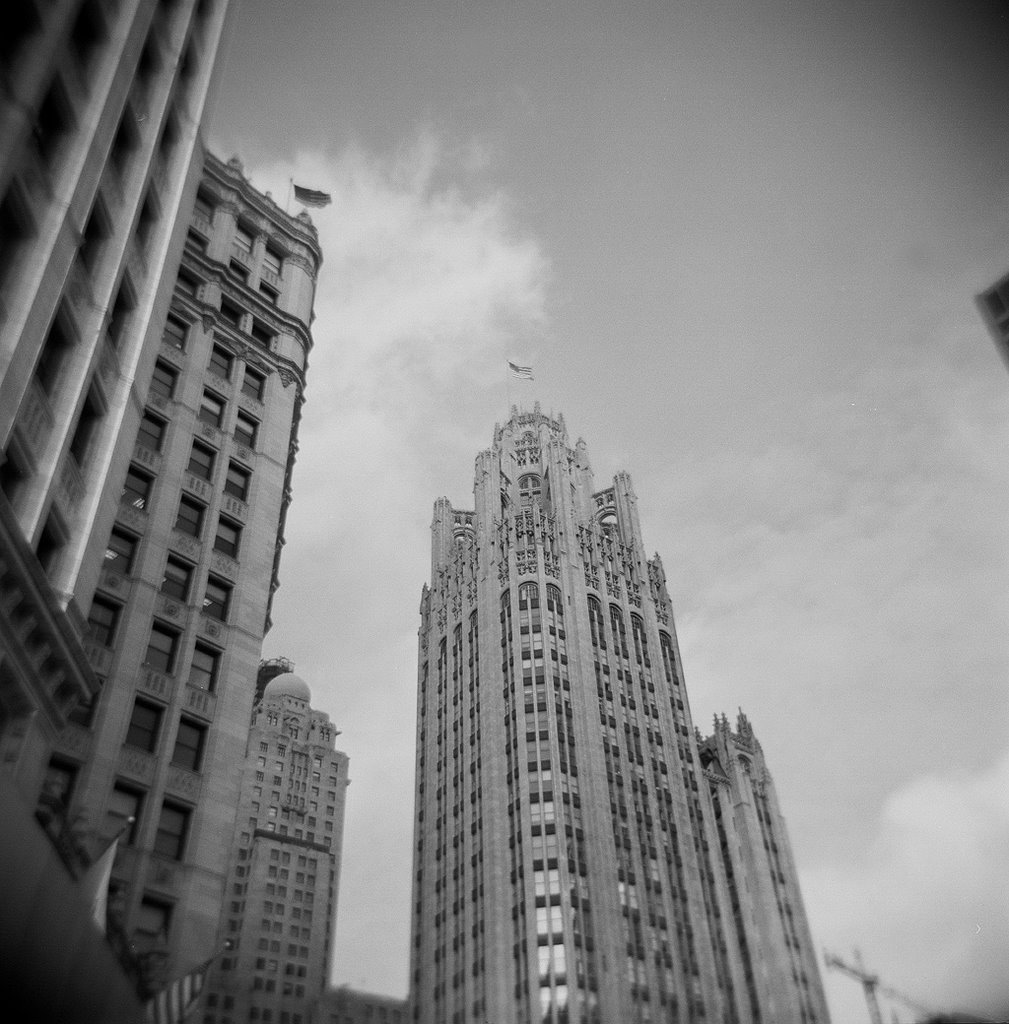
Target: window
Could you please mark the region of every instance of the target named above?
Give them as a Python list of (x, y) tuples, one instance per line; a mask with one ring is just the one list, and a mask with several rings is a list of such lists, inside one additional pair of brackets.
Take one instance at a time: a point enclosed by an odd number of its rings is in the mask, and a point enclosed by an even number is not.
[[(98, 701), (101, 692), (96, 692), (95, 694), (83, 697), (67, 712), (67, 720), (85, 728), (90, 728)], [(99, 679), (100, 686), (104, 684), (104, 680)]]
[(226, 350), (218, 345), (214, 345), (212, 351), (208, 367), (209, 372), (214, 374), (226, 380), (230, 381), (233, 361), (233, 356)]
[(189, 595), (193, 570), (191, 566), (176, 558), (170, 556), (166, 563), (164, 575), (159, 592), (183, 602), (188, 599)]
[(178, 375), (177, 371), (166, 364), (159, 361), (155, 367), (150, 386), (150, 392), (170, 399), (174, 396)]
[(33, 132), (36, 148), (43, 163), (52, 170), (60, 154), (73, 126), (73, 119), (65, 91), (58, 80), (54, 79), (41, 105), (35, 120)]
[(235, 230), (234, 241), (235, 247), (242, 252), (248, 254), (252, 252), (254, 238), (252, 233), (242, 225), (237, 225)]
[(188, 682), (191, 686), (210, 692), (215, 690), (219, 674), (220, 660), (220, 653), (212, 648), (197, 642), (193, 655)]
[(88, 636), (95, 643), (105, 647), (111, 647), (114, 641), (121, 607), (101, 597), (94, 597), (88, 617)]
[(104, 834), (108, 839), (120, 834), (125, 845), (132, 845), (136, 840), (143, 799), (143, 792), (117, 782), (111, 791), (105, 817)]
[(254, 321), (250, 332), (253, 340), (267, 349), (271, 348), (275, 336), (273, 331), (263, 324), (257, 321)]
[(202, 219), (209, 222), (212, 221), (214, 212), (214, 205), (211, 199), (204, 193), (197, 194), (197, 197), (194, 206), (194, 213), (198, 219)]
[(234, 327), (240, 329), (242, 317), (244, 316), (244, 310), (240, 307), (226, 298), (222, 296), (220, 311), (223, 319)]
[(96, 389), (92, 385), (86, 395), (70, 444), (70, 452), (79, 467), (84, 467), (91, 449), (94, 438), (98, 431), (99, 426), (104, 414), (104, 403)]
[(181, 718), (179, 725), (174, 749), (171, 764), (193, 771), (200, 771), (204, 741), (206, 732), (204, 727), (185, 718)]
[(208, 481), (212, 478), (216, 455), (214, 450), (198, 441), (194, 441), (189, 462), (187, 466), (187, 471), (194, 476)]
[(156, 748), (162, 713), (162, 709), (158, 706), (140, 698), (136, 698), (133, 709), (125, 740), (126, 744), (148, 752), (153, 752)]
[(198, 415), (199, 420), (216, 428), (220, 427), (224, 417), (225, 402), (219, 397), (208, 391), (204, 391)]
[(179, 271), (176, 282), (176, 288), (181, 294), (186, 295), (192, 298), (196, 298), (199, 289), (202, 282), (183, 267)]
[(276, 249), (268, 245), (265, 250), (263, 257), (263, 269), (271, 273), (279, 276), (281, 273), (283, 257)]
[(93, 274), (97, 268), (111, 233), (108, 218), (100, 201), (97, 201), (92, 209), (81, 239), (79, 250), (80, 259), (87, 270)]
[(259, 424), (253, 418), (242, 412), (238, 412), (234, 434), (235, 439), (239, 444), (249, 448), (255, 448)]
[(244, 285), (248, 285), (249, 275), (249, 271), (236, 259), (229, 260), (229, 272)]
[(117, 529), (112, 529), (105, 554), (105, 567), (125, 575), (131, 571), (138, 542), (136, 538)]
[(195, 230), (191, 228), (187, 231), (186, 244), (197, 251), (203, 253), (207, 252), (208, 244), (207, 239), (205, 238)]
[(204, 506), (184, 495), (180, 499), (176, 521), (175, 528), (181, 532), (197, 538), (201, 536), (205, 510)]
[(247, 501), (250, 487), (251, 473), (231, 461), (228, 467), (224, 489), (225, 493), (243, 501)]
[(113, 347), (118, 348), (124, 335), (129, 318), (135, 307), (135, 301), (133, 289), (128, 276), (124, 274), (115, 299), (107, 328), (107, 335)]
[(52, 758), (47, 767), (41, 789), (41, 796), (40, 803), (44, 802), (51, 808), (55, 806), (65, 810), (69, 805), (78, 770), (77, 766), (58, 758)]
[(243, 394), (258, 401), (262, 401), (265, 388), (265, 376), (252, 368), (245, 366), (242, 388)]
[(203, 603), (203, 613), (222, 622), (226, 620), (231, 594), (231, 586), (211, 575), (208, 580)]
[(138, 951), (147, 952), (164, 942), (170, 927), (172, 915), (172, 904), (145, 895), (142, 900), (136, 916), (133, 938)]
[(57, 313), (49, 329), (35, 368), (35, 378), (41, 388), (48, 396), (52, 397), (58, 384), (66, 355), (72, 344), (72, 337), (64, 319), (62, 308)]
[(241, 533), (241, 526), (221, 516), (218, 522), (217, 530), (214, 542), (213, 549), (233, 558), (237, 558)]
[(153, 477), (131, 466), (127, 473), (121, 496), (121, 503), (140, 509), (146, 509), (153, 486)]
[(167, 425), (165, 421), (145, 411), (138, 431), (137, 444), (156, 452), (161, 451), (163, 441)]
[(162, 856), (181, 861), (184, 848), (190, 814), (189, 809), (166, 800), (163, 804), (154, 843), (154, 851)]
[(262, 281), (257, 288), (264, 299), (273, 305), (278, 305), (280, 294), (276, 288)]
[(148, 648), (144, 661), (145, 665), (159, 672), (166, 673), (171, 673), (174, 668), (178, 645), (179, 635), (174, 631), (156, 622), (152, 627)]
[(185, 350), (188, 331), (188, 324), (184, 321), (175, 316), (169, 315), (166, 322), (162, 337), (162, 342), (170, 347), (180, 350)]

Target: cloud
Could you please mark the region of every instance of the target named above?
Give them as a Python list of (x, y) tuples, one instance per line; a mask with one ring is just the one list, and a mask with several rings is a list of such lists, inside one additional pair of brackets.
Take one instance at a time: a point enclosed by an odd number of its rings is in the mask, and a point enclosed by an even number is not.
[[(889, 794), (876, 823), (875, 836), (861, 864), (831, 865), (801, 873), (807, 908), (826, 946), (846, 960), (852, 945), (860, 945), (867, 963), (887, 984), (934, 1008), (971, 1010), (1004, 1019), (1009, 1015), (1009, 982), (1005, 973), (1004, 952), (1009, 945), (1009, 887), (1005, 877), (1009, 859), (1009, 749), (987, 768), (972, 772), (954, 769), (920, 776)], [(827, 973), (824, 979), (837, 1001), (849, 1006), (852, 982)]]
[(325, 256), (315, 306), (314, 340), (279, 590), (264, 654), (290, 656), (312, 688), (314, 705), (330, 713), (342, 733), (338, 743), (351, 759), (335, 962), (336, 980), (391, 993), (405, 993), (411, 876), (417, 613), (421, 585), (428, 577), (431, 504), (443, 492), (465, 506), (474, 453), (490, 443), (489, 407), (505, 414), (505, 357), (531, 359), (550, 336), (545, 305), (551, 267), (537, 240), (521, 227), (507, 195), (493, 183), (493, 159), (477, 140), (454, 141), (423, 130), (395, 152), (381, 155), (352, 145), (334, 157), (304, 152), (294, 162), (247, 169), (255, 186), (284, 196), (288, 179), (332, 193), (332, 205), (311, 212)]

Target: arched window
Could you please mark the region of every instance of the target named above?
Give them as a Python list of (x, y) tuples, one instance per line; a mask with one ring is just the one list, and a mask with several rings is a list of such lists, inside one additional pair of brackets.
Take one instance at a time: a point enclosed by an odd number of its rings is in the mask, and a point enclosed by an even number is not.
[(588, 606), (592, 643), (597, 650), (605, 650), (606, 646), (603, 616), (600, 601), (591, 594), (588, 598)]
[(631, 617), (632, 631), (634, 641), (636, 660), (646, 666), (650, 665), (647, 642), (643, 620), (639, 615), (632, 613)]
[(621, 655), (624, 659), (629, 659), (623, 618), (622, 613), (617, 605), (611, 605), (610, 608), (612, 633), (614, 641), (614, 648), (617, 653)]
[(600, 513), (598, 520), (601, 528), (604, 534), (609, 536), (618, 537), (618, 520), (615, 510), (611, 508), (607, 508)]
[(540, 477), (535, 474), (526, 474), (520, 477), (518, 484), (519, 488), (519, 504), (523, 507), (528, 507), (539, 503), (542, 491), (542, 482)]

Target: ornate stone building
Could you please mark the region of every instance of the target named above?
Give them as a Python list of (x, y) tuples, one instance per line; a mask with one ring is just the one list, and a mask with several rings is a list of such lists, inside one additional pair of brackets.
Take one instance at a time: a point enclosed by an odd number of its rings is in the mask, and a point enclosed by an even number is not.
[(259, 1021), (271, 1024), (307, 1024), (326, 987), (331, 969), (348, 767), (348, 756), (334, 749), (337, 732), (327, 715), (312, 708), (309, 686), (294, 673), (286, 672), (270, 678), (254, 710), (241, 771), (239, 803), (229, 861), (226, 900), (222, 908), (219, 942), (231, 945), (212, 970), (204, 999), (204, 1024), (234, 1024)]
[(255, 692), (255, 681), (277, 576), (309, 350), (314, 285), (321, 258), (315, 230), (305, 214), (290, 216), (249, 184), (236, 160), (225, 163), (206, 153), (197, 193), (183, 232), (184, 250), (173, 284), (169, 309), (137, 356), (133, 383), (109, 462), (109, 473), (82, 553), (81, 574), (94, 581), (86, 656), (103, 685), (89, 712), (62, 732), (53, 761), (72, 777), (70, 809), (107, 834), (129, 821), (112, 875), (126, 929), (139, 950), (152, 949), (165, 957), (167, 973), (180, 973), (214, 950), (240, 789), (240, 774)]
[(691, 720), (672, 612), (661, 561), (645, 555), (631, 479), (621, 472), (608, 487), (596, 491), (584, 441), (570, 446), (563, 420), (542, 415), (538, 407), (496, 428), (493, 447), (477, 455), (474, 510), (458, 510), (440, 498), (434, 510), (431, 585), (423, 589), (420, 630), (411, 995), (413, 1020), (426, 1024), (491, 1021), (495, 1024), (608, 1024), (612, 1022), (827, 1022), (827, 1011), (787, 839), (760, 750), (744, 718), (733, 735), (721, 721), (710, 740), (701, 739)]
[[(104, 657), (88, 658), (80, 641), (102, 567), (118, 494), (159, 340), (202, 163), (198, 135), (216, 74), (216, 56), (230, 16), (228, 0), (159, 3), (154, 0), (7, 0), (0, 15), (0, 417), (0, 792), (5, 825), (0, 860), (10, 885), (0, 949), (8, 1005), (17, 1006), (22, 990), (37, 1019), (126, 1020), (139, 1009), (134, 977), (126, 981), (91, 914), (84, 888), (89, 862), (103, 846), (107, 795), (84, 764), (97, 749), (86, 710), (110, 666)], [(125, 961), (136, 967), (123, 932), (109, 931)]]

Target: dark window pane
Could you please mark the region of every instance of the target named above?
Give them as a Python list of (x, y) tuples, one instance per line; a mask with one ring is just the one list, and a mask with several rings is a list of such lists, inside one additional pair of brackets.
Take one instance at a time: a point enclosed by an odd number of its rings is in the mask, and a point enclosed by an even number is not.
[(134, 706), (125, 741), (129, 745), (148, 752), (153, 752), (156, 747), (162, 712), (158, 706), (137, 699)]
[(120, 607), (97, 596), (93, 601), (88, 617), (89, 631), (89, 636), (92, 641), (102, 646), (109, 647), (113, 645), (120, 612)]
[(188, 325), (183, 321), (170, 315), (167, 319), (162, 339), (164, 343), (174, 348), (181, 350), (185, 349), (186, 341), (188, 330)]
[(162, 363), (157, 363), (153, 374), (150, 388), (151, 392), (169, 398), (173, 397), (178, 374), (174, 369)]
[(255, 448), (258, 430), (258, 423), (250, 417), (242, 413), (238, 413), (237, 416), (234, 434), (235, 440), (240, 444), (250, 448)]
[(163, 806), (154, 845), (155, 852), (173, 859), (181, 859), (184, 847), (188, 823), (189, 813), (187, 809), (165, 802)]
[(184, 496), (180, 500), (175, 527), (178, 531), (197, 538), (201, 536), (204, 511), (204, 507)]
[(222, 621), (226, 620), (231, 591), (231, 587), (212, 577), (208, 581), (203, 604), (203, 613)]
[(230, 380), (233, 358), (231, 354), (219, 346), (215, 345), (212, 350), (211, 357), (208, 366), (209, 371), (226, 380)]
[(241, 527), (223, 518), (219, 520), (214, 543), (214, 549), (233, 558), (237, 558), (241, 533)]
[(223, 420), (225, 405), (224, 401), (218, 397), (208, 392), (204, 392), (198, 416), (200, 421), (219, 428)]
[(145, 474), (131, 467), (127, 473), (121, 497), (121, 503), (130, 505), (139, 509), (145, 509), (152, 489), (153, 479)]
[(132, 845), (135, 841), (142, 807), (143, 795), (141, 791), (133, 789), (125, 785), (116, 783), (111, 792), (106, 811), (104, 831), (106, 838), (112, 838), (118, 835), (122, 835), (122, 841), (127, 845)]
[(229, 463), (224, 492), (245, 502), (248, 496), (251, 474), (234, 463)]
[(164, 421), (145, 413), (142, 419), (138, 433), (137, 442), (141, 445), (157, 452), (161, 450), (163, 440), (166, 429), (166, 425)]
[(184, 601), (188, 599), (192, 574), (192, 567), (174, 558), (169, 558), (166, 564), (164, 577), (160, 588), (161, 592), (180, 601)]
[(138, 541), (133, 537), (118, 530), (113, 530), (110, 536), (105, 555), (105, 567), (126, 575), (131, 571)]
[(157, 671), (165, 673), (171, 673), (173, 669), (178, 645), (178, 635), (170, 630), (155, 624), (152, 629), (144, 664)]
[(208, 480), (212, 478), (215, 459), (215, 451), (198, 442), (194, 442), (187, 468), (188, 472), (201, 479)]
[(189, 678), (189, 684), (200, 689), (213, 692), (216, 687), (220, 661), (220, 653), (197, 643), (192, 660)]
[(198, 771), (200, 767), (205, 731), (203, 727), (182, 718), (179, 725), (174, 749), (172, 757), (172, 764), (194, 771)]

